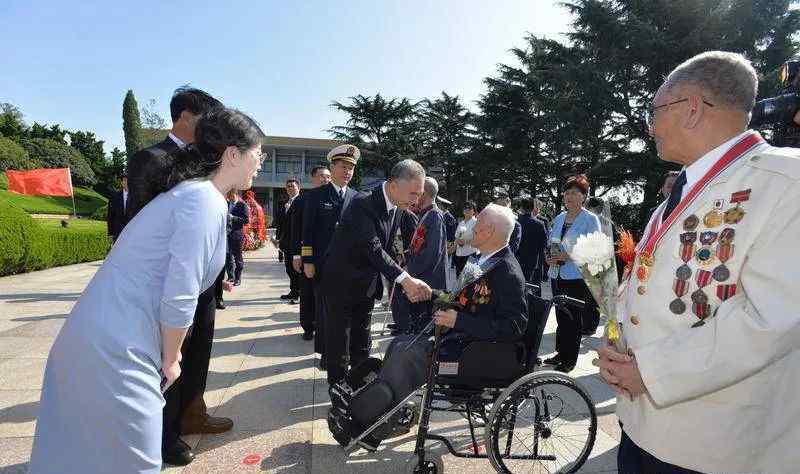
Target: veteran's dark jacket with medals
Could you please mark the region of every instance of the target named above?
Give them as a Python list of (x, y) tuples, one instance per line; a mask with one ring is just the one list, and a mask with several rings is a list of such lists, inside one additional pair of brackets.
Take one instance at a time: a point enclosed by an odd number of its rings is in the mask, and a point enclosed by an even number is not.
[(445, 350), (444, 359), (455, 360), (466, 345), (473, 341), (516, 342), (522, 340), (527, 327), (527, 304), (525, 294), (525, 279), (520, 266), (510, 248), (505, 247), (488, 259), (481, 267), (488, 269), (473, 283), (468, 285), (454, 297), (454, 301), (459, 307), (455, 327), (446, 334), (443, 345)]
[(304, 207), (302, 214), (302, 240), (301, 255), (303, 264), (310, 263), (315, 265), (316, 278), (320, 278), (325, 265), (326, 253), (342, 214), (349, 206), (354, 197), (358, 194), (355, 190), (348, 186), (343, 200), (338, 196), (332, 182), (323, 186), (306, 191), (302, 202)]

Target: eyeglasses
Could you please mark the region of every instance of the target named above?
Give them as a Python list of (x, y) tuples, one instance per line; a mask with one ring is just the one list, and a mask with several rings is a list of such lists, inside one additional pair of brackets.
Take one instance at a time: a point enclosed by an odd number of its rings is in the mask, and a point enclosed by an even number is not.
[[(654, 106), (652, 102), (644, 109), (643, 114), (643, 120), (647, 128), (647, 130), (651, 130), (653, 126), (655, 114), (657, 110), (674, 105), (679, 103), (686, 102), (690, 99), (688, 98), (683, 98), (662, 105)], [(710, 103), (704, 99), (701, 101), (706, 105), (710, 107), (714, 107), (714, 104)]]

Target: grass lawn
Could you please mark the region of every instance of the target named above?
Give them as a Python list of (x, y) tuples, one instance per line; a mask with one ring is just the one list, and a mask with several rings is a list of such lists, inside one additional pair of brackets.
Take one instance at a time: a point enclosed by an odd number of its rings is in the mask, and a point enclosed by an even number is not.
[[(107, 228), (106, 222), (87, 219), (68, 219), (68, 229), (79, 230), (97, 230), (102, 232), (106, 232)], [(35, 219), (35, 222), (43, 229), (50, 230), (57, 229), (61, 229), (61, 219), (48, 219)]]
[[(38, 214), (51, 214), (68, 215), (73, 213), (72, 199), (68, 197), (34, 196), (22, 195), (7, 191), (7, 179), (4, 173), (0, 173), (0, 200), (5, 200), (29, 213)], [(106, 205), (107, 199), (91, 189), (75, 187), (75, 203), (78, 215), (91, 215), (97, 209)]]

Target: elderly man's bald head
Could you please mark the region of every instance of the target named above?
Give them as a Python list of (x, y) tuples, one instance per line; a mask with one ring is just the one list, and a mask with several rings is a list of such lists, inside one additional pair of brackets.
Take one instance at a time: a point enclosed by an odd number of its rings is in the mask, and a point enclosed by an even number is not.
[(471, 245), (477, 248), (483, 253), (487, 251), (493, 251), (507, 245), (514, 228), (515, 218), (514, 213), (510, 208), (496, 204), (488, 204), (480, 213), (477, 217), (478, 221), (475, 226), (474, 231), (475, 236), (472, 241)]

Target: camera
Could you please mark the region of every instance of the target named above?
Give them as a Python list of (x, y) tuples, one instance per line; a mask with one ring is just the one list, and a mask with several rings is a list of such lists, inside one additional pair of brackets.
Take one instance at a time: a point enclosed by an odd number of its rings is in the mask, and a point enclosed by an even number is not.
[(779, 72), (779, 79), (782, 88), (777, 96), (757, 101), (751, 113), (750, 128), (760, 128), (767, 125), (773, 125), (773, 134), (772, 139), (774, 146), (800, 146), (800, 129), (794, 121), (794, 117), (800, 109), (800, 95), (798, 95), (798, 74), (800, 70), (800, 60), (791, 60), (784, 63)]

